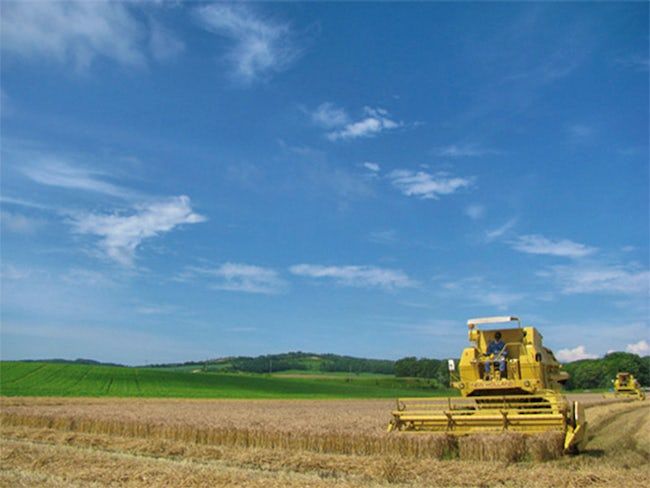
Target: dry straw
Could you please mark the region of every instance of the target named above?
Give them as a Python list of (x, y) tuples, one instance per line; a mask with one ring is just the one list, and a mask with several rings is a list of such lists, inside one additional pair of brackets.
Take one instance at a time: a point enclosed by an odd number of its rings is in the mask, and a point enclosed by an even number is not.
[(228, 426), (210, 427), (173, 423), (160, 423), (132, 420), (97, 419), (42, 415), (28, 415), (13, 413), (3, 413), (0, 418), (4, 425), (54, 429), (60, 431), (78, 432), (157, 440), (170, 440), (203, 445), (213, 445), (248, 448), (280, 449), (321, 453), (355, 455), (384, 455), (414, 458), (453, 459), (514, 462), (530, 459), (538, 461), (554, 459), (562, 455), (562, 433), (552, 433), (530, 436), (517, 433), (482, 434), (459, 437), (442, 434), (368, 434), (345, 431), (315, 432), (304, 429), (293, 431)]

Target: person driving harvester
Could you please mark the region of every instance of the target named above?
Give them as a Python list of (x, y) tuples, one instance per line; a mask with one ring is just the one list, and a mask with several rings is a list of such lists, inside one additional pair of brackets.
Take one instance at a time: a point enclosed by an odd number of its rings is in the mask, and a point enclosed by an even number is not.
[(485, 375), (484, 379), (490, 379), (490, 374), (491, 366), (494, 362), (499, 364), (500, 377), (503, 378), (506, 376), (506, 363), (507, 351), (505, 343), (501, 339), (501, 334), (498, 330), (495, 334), (494, 339), (489, 343), (486, 354), (489, 358), (485, 361), (484, 366)]

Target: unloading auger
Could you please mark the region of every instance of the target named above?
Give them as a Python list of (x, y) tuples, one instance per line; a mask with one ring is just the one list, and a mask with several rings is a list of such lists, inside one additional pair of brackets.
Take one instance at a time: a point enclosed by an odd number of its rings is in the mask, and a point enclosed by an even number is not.
[[(397, 409), (392, 412), (393, 417), (387, 431), (420, 432), (444, 432), (455, 435), (509, 431), (525, 433), (561, 432), (565, 434), (564, 447), (566, 452), (577, 452), (585, 447), (587, 426), (583, 406), (576, 401), (570, 402), (561, 392), (562, 385), (570, 378), (551, 351), (542, 345), (542, 335), (533, 327), (523, 327), (516, 316), (474, 318), (468, 321), (470, 347), (464, 349), (457, 368), (453, 360), (448, 360), (452, 386), (460, 390), (461, 397), (437, 398), (403, 398), (397, 400)], [(494, 339), (498, 331), (506, 347), (495, 354), (487, 355), (489, 345)], [(496, 330), (479, 330), (478, 325), (517, 322), (519, 327), (503, 328)], [(505, 360), (506, 366), (503, 375), (498, 365), (500, 360)], [(486, 371), (485, 362), (490, 365)]]

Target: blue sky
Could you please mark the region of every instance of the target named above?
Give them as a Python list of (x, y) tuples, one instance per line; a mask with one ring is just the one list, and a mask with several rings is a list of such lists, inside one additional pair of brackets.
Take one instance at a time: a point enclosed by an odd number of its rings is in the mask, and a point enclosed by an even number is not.
[(2, 276), (2, 358), (85, 357), (136, 364), (301, 350), (383, 358), (456, 356), (466, 343), (465, 319), (478, 316), (514, 314), (541, 328), (547, 343), (565, 360), (602, 355), (613, 349), (649, 354), (649, 291), (648, 4), (371, 3), (29, 2), (2, 3)]

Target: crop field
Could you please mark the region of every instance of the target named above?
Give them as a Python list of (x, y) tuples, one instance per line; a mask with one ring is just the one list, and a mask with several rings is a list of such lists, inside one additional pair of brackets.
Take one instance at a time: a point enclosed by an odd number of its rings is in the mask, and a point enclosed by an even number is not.
[(399, 396), (425, 396), (455, 394), (449, 391), (432, 390), (424, 380), (410, 379), (398, 379), (389, 376), (297, 375), (280, 376), (251, 374), (198, 373), (170, 371), (150, 368), (135, 368), (30, 362), (0, 362), (0, 393), (5, 396), (62, 396), (123, 397), (234, 398), (391, 398)]
[(443, 435), (386, 434), (384, 430), (394, 403), (389, 400), (253, 400), (1, 397), (0, 401), (1, 434), (0, 479), (1, 486), (235, 486), (344, 487), (369, 486), (524, 486), (528, 487), (583, 486), (646, 486), (650, 481), (650, 402), (604, 401), (601, 395), (582, 394), (579, 399), (586, 403), (591, 439), (587, 452), (577, 456), (559, 456), (559, 436), (479, 435), (456, 439)]

